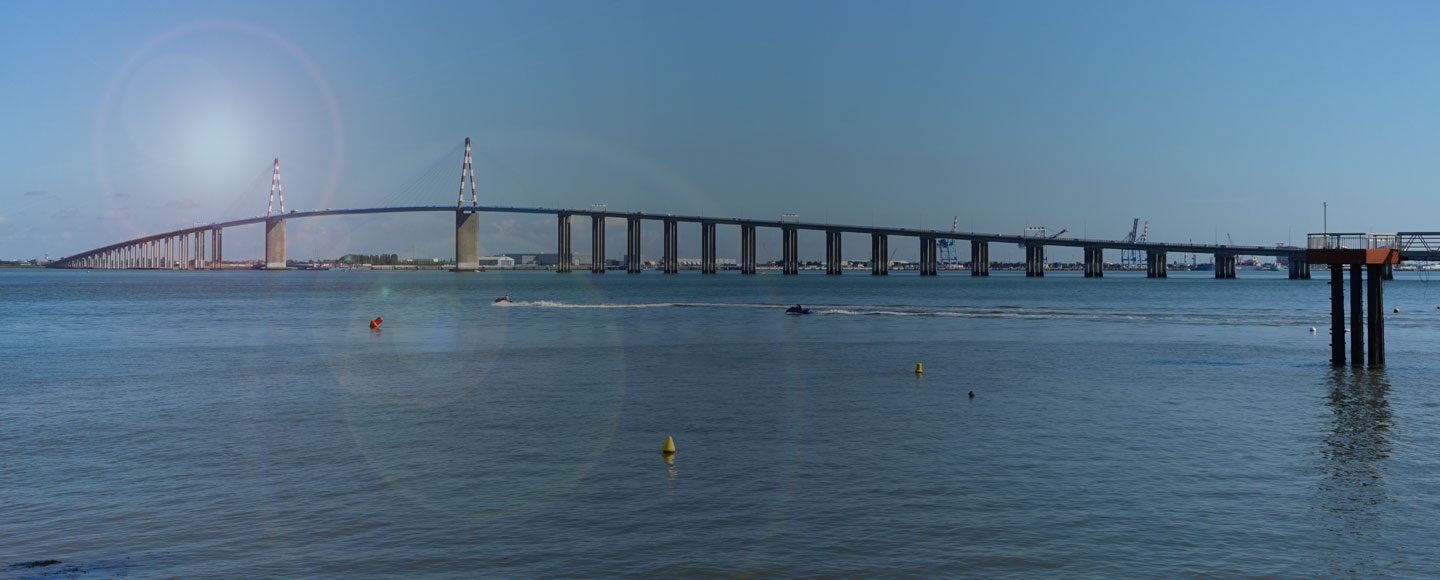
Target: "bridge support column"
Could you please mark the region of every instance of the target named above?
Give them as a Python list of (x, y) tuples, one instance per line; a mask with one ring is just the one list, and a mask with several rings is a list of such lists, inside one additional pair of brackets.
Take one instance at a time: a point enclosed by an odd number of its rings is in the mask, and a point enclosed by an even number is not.
[(713, 222), (702, 222), (701, 227), (702, 240), (701, 247), (701, 274), (713, 274), (717, 273), (716, 244), (716, 224)]
[(626, 272), (632, 274), (638, 274), (642, 272), (641, 247), (641, 222), (640, 218), (634, 217), (627, 217), (627, 224)]
[(479, 213), (472, 211), (467, 212), (457, 209), (455, 216), (455, 268), (451, 271), (460, 272), (473, 272), (479, 270)]
[(1099, 277), (1103, 277), (1103, 249), (1096, 247), (1088, 247), (1084, 249), (1084, 277), (1090, 278)]
[(934, 276), (938, 274), (938, 248), (937, 239), (933, 237), (925, 236), (920, 238), (920, 276)]
[[(1344, 290), (1344, 264), (1330, 264), (1331, 316), (1331, 363), (1335, 366), (1345, 366), (1345, 361)], [(1219, 265), (1217, 256), (1217, 277), (1219, 277)]]
[(270, 218), (266, 220), (265, 241), (265, 269), (282, 270), (286, 268), (285, 227), (285, 220), (277, 218)]
[(213, 231), (214, 258), (216, 269), (223, 269), (223, 229), (217, 229)]
[(841, 260), (842, 253), (841, 246), (841, 232), (826, 230), (826, 275), (841, 275), (843, 270)]
[(208, 269), (208, 263), (206, 251), (205, 237), (203, 231), (196, 231), (194, 235), (196, 247), (197, 269)]
[(1234, 279), (1236, 276), (1236, 256), (1232, 254), (1215, 254), (1215, 279)]
[(1167, 261), (1167, 253), (1162, 251), (1146, 251), (1147, 263), (1147, 278), (1168, 278)]
[(571, 214), (561, 212), (557, 217), (557, 241), (556, 272), (561, 273), (568, 273), (572, 271), (573, 265), (573, 254), (571, 246)]
[(873, 275), (883, 276), (888, 275), (889, 264), (888, 241), (888, 236), (884, 234), (872, 234), (872, 249), (870, 262)]
[[(1362, 366), (1364, 357), (1364, 345), (1361, 339), (1366, 324), (1365, 317), (1362, 313), (1363, 275), (1363, 264), (1355, 263), (1350, 266), (1350, 307), (1351, 311), (1350, 322), (1351, 347), (1350, 351), (1351, 361), (1354, 366)], [(1343, 270), (1344, 265), (1336, 265), (1335, 267)]]
[[(1369, 264), (1369, 294), (1368, 301), (1369, 326), (1368, 330), (1369, 354), (1368, 365), (1373, 366), (1385, 366), (1385, 349), (1383, 287), (1384, 275), (1392, 264)], [(1360, 340), (1357, 330), (1352, 332), (1353, 340)]]
[(798, 230), (793, 227), (782, 227), (782, 241), (783, 267), (782, 272), (786, 275), (797, 275), (799, 270), (798, 257)]
[(592, 245), (591, 243), (592, 250), (591, 271), (595, 274), (602, 274), (606, 272), (605, 251), (605, 217), (602, 215), (591, 215)]
[(752, 225), (741, 225), (741, 262), (740, 266), (742, 274), (749, 275), (756, 274), (757, 269), (756, 248), (756, 228)]
[(988, 277), (990, 262), (988, 255), (989, 242), (971, 240), (971, 254), (970, 275)]
[(1381, 276), (1382, 280), (1390, 281), (1394, 279), (1393, 269), (1393, 265), (1387, 263), (1381, 266)]
[(664, 220), (663, 242), (664, 248), (664, 273), (669, 274), (677, 274), (679, 269), (678, 244), (678, 222), (675, 220)]
[(1043, 244), (1035, 243), (1026, 243), (1026, 273), (1027, 277), (1043, 277), (1045, 272), (1045, 249)]

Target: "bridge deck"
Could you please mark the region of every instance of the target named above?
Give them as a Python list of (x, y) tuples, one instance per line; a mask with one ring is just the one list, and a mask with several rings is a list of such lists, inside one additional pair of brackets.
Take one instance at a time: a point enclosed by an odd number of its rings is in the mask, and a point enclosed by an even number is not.
[[(1304, 252), (1305, 248), (1295, 247), (1125, 242), (1117, 240), (1070, 238), (1042, 238), (1014, 235), (891, 227), (881, 227), (809, 222), (633, 212), (598, 211), (577, 209), (498, 206), (461, 207), (463, 212), (563, 215), (729, 225), (909, 237), (1052, 246), (1159, 252), (1265, 256), (1288, 256)], [(276, 216), (260, 216), (222, 222), (217, 222), (140, 237), (87, 251), (52, 262), (58, 268), (78, 259), (137, 244), (213, 230), (263, 223), (271, 219), (287, 220), (326, 216), (426, 212), (455, 212), (457, 208), (451, 205), (437, 206), (411, 206), (295, 211)], [(1440, 254), (1440, 245), (1436, 251), (1428, 253)]]

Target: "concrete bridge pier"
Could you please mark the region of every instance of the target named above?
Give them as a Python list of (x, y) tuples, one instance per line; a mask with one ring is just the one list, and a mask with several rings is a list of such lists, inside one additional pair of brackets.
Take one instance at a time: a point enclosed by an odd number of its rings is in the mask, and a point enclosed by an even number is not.
[(920, 237), (920, 276), (934, 276), (938, 274), (938, 246), (936, 237), (924, 236)]
[(285, 227), (285, 220), (278, 218), (268, 218), (265, 223), (265, 269), (282, 270), (286, 268)]
[(716, 224), (713, 222), (701, 222), (702, 241), (701, 246), (701, 274), (716, 274), (718, 269), (716, 254)]
[(212, 230), (213, 254), (215, 269), (223, 269), (223, 230), (221, 229)]
[(634, 217), (628, 217), (627, 223), (626, 272), (632, 274), (638, 274), (642, 272), (641, 248), (641, 222), (640, 218)]
[(1235, 255), (1231, 254), (1215, 254), (1215, 279), (1234, 279), (1236, 276), (1236, 267), (1237, 259)]
[(842, 235), (840, 231), (826, 231), (826, 275), (841, 275), (843, 271), (841, 257), (841, 246)]
[(1287, 277), (1292, 280), (1307, 279), (1311, 279), (1309, 263), (1305, 256), (1304, 252), (1296, 252), (1287, 256)]
[(1167, 267), (1168, 257), (1166, 252), (1158, 251), (1147, 251), (1147, 278), (1168, 278), (1168, 271)]
[(474, 211), (468, 212), (457, 209), (455, 215), (455, 266), (452, 271), (459, 272), (473, 272), (479, 270), (479, 213)]
[(572, 271), (573, 265), (573, 254), (571, 246), (572, 215), (568, 213), (559, 213), (557, 217), (557, 242), (556, 271), (560, 273), (568, 273)]
[(664, 273), (671, 274), (677, 274), (679, 269), (678, 244), (678, 221), (674, 220), (664, 220), (663, 242), (664, 248)]
[(206, 252), (207, 250), (205, 242), (204, 232), (197, 231), (193, 234), (196, 251), (196, 269), (208, 269), (209, 265)]
[(970, 244), (971, 248), (970, 275), (988, 277), (990, 262), (988, 255), (989, 242), (985, 242), (972, 240)]
[(756, 252), (756, 228), (752, 225), (741, 225), (741, 262), (740, 264), (741, 274), (746, 275), (756, 274), (757, 267)]
[(1084, 250), (1083, 265), (1085, 278), (1103, 277), (1103, 249), (1096, 247), (1086, 247)]
[(888, 240), (888, 236), (884, 234), (872, 234), (872, 248), (870, 261), (871, 271), (872, 275), (883, 276), (888, 274), (889, 265)]
[(798, 257), (798, 229), (791, 227), (782, 227), (782, 239), (783, 267), (782, 272), (786, 275), (797, 275), (799, 270)]
[(592, 246), (591, 272), (595, 274), (602, 274), (606, 272), (605, 251), (605, 217), (601, 215), (591, 215)]
[(1037, 243), (1026, 243), (1026, 277), (1043, 277), (1045, 272), (1045, 249), (1043, 244)]

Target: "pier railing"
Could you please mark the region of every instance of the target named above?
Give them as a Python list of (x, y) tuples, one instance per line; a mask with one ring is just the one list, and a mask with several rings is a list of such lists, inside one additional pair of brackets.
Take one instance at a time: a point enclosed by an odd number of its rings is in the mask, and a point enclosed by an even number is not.
[(1307, 239), (1307, 249), (1397, 249), (1401, 249), (1401, 236), (1397, 234), (1353, 233), (1325, 233), (1323, 234), (1308, 234)]

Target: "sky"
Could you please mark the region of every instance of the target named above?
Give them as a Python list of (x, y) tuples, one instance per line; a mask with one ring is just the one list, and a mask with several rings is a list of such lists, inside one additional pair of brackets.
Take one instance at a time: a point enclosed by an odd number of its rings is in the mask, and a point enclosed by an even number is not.
[[(350, 2), (82, 2), (9, 0), (0, 14), (0, 259), (67, 255), (144, 234), (265, 213), (271, 160), (280, 157), (287, 210), (455, 201), (464, 137), (474, 138), (478, 193), (483, 204), (611, 209), (776, 219), (791, 211), (805, 221), (1019, 233), (1028, 225), (1090, 238), (1123, 238), (1135, 217), (1148, 221), (1151, 240), (1303, 245), (1306, 232), (1440, 230), (1440, 4), (1415, 2), (799, 1)], [(288, 226), (291, 258), (391, 252), (413, 257), (453, 256), (453, 218), (444, 213), (301, 219)], [(554, 251), (554, 218), (487, 214), (482, 221), (482, 253)], [(226, 258), (259, 257), (263, 234), (254, 225), (226, 235)], [(720, 228), (720, 256), (738, 255), (738, 228)], [(760, 232), (761, 260), (779, 257), (779, 233)], [(682, 257), (700, 252), (697, 226), (681, 230)], [(866, 259), (870, 245), (859, 236), (846, 238), (846, 258)], [(624, 223), (609, 224), (611, 258), (623, 253)], [(660, 253), (658, 224), (646, 224), (645, 258)], [(819, 259), (823, 236), (802, 237), (802, 258)], [(918, 254), (918, 244), (891, 242), (899, 260)], [(577, 253), (589, 244), (582, 219), (573, 238)], [(1020, 255), (1016, 248), (995, 248), (995, 260)]]

